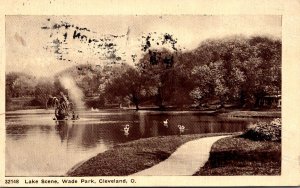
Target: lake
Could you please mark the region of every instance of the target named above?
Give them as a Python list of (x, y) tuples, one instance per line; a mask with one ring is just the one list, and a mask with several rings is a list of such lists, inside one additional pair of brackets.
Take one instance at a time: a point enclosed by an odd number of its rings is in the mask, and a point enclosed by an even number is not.
[[(233, 118), (223, 117), (191, 111), (169, 111), (165, 112), (153, 111), (139, 111), (107, 110), (79, 112), (80, 119), (75, 121), (70, 120), (66, 121), (53, 121), (54, 110), (21, 110), (23, 111), (6, 112), (6, 158), (5, 162), (6, 168), (6, 176), (59, 176), (63, 175), (71, 168), (77, 164), (111, 148), (115, 145), (137, 139), (157, 136), (187, 134), (210, 133), (227, 133), (244, 131), (252, 123), (269, 119), (247, 118)], [(185, 127), (180, 133), (179, 124)], [(126, 131), (125, 125), (129, 125), (129, 130)], [(163, 124), (168, 118), (168, 124)]]

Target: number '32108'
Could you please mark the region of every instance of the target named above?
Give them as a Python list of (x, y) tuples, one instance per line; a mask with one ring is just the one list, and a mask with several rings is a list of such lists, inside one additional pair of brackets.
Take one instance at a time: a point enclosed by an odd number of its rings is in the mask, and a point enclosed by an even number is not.
[(5, 180), (5, 184), (18, 184), (19, 182), (19, 180), (17, 179), (7, 179), (9, 180)]

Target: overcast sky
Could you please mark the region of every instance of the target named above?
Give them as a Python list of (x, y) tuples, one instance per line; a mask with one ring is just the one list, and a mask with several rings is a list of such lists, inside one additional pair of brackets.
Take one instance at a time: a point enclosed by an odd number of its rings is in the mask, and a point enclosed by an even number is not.
[(204, 40), (208, 38), (217, 38), (232, 35), (270, 35), (281, 39), (281, 16), (260, 16), (250, 15), (248, 16), (6, 16), (6, 72), (17, 71), (25, 72), (37, 76), (50, 76), (68, 67), (83, 63), (101, 64), (104, 62), (116, 60), (117, 63), (133, 63), (133, 57), (137, 60), (144, 52), (141, 45), (145, 44), (146, 36), (150, 36), (151, 48), (157, 48), (165, 47), (173, 50), (170, 43), (164, 43), (161, 41), (166, 33), (172, 35), (172, 38), (177, 41), (175, 48), (185, 50), (191, 50), (195, 48)]

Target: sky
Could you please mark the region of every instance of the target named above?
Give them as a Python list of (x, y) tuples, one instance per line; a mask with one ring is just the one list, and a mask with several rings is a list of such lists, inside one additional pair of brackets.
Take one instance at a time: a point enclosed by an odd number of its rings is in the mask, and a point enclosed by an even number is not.
[[(220, 38), (233, 35), (243, 35), (247, 36), (260, 35), (269, 35), (277, 38), (281, 38), (281, 17), (269, 15), (227, 16), (177, 15), (179, 16), (166, 16), (161, 16), (6, 16), (6, 73), (14, 71), (23, 72), (36, 76), (51, 76), (62, 70), (72, 66), (86, 63), (100, 65), (107, 63), (125, 63), (134, 64), (148, 50), (154, 48), (166, 48), (170, 50), (191, 50), (197, 47), (203, 41), (210, 38)], [(148, 40), (152, 47), (146, 46)]]

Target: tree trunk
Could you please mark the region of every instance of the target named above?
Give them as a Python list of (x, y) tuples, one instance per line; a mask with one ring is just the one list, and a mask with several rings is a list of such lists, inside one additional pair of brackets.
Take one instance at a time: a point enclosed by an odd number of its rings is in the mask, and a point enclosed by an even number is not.
[(160, 110), (164, 110), (165, 108), (163, 104), (163, 102), (162, 89), (160, 86), (158, 89), (157, 99), (156, 103), (157, 101), (157, 106), (158, 106)]
[(132, 96), (132, 101), (135, 105), (136, 107), (136, 111), (140, 110), (139, 109), (139, 105), (138, 107), (139, 101), (139, 100), (137, 96), (136, 97), (135, 92)]
[(46, 101), (45, 104), (45, 108), (48, 109), (48, 104), (47, 106), (48, 101)]
[(136, 109), (137, 112), (139, 109), (138, 103), (135, 103)]

